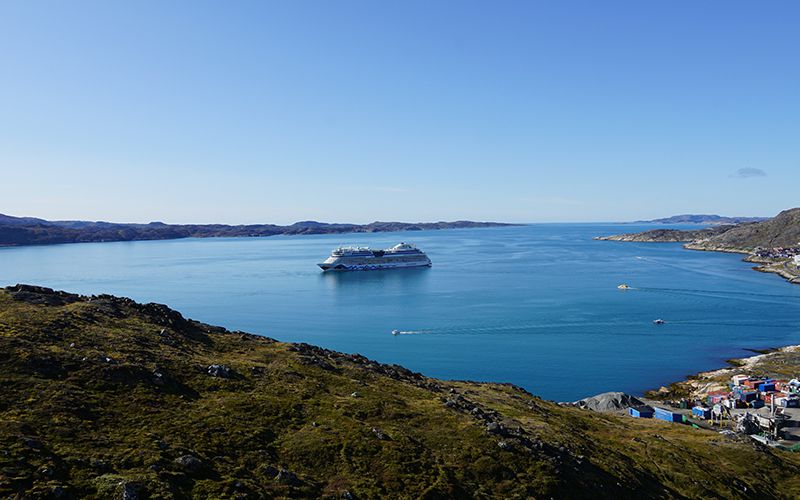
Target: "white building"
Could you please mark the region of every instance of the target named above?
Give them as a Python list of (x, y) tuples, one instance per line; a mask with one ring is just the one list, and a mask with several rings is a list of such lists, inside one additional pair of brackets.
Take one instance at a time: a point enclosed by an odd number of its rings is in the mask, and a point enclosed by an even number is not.
[(800, 267), (800, 255), (795, 255), (793, 258), (793, 263), (794, 261), (795, 266)]

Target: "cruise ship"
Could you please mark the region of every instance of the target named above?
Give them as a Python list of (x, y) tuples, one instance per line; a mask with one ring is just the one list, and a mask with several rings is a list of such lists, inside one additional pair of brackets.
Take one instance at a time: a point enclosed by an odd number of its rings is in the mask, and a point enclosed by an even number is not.
[(413, 245), (405, 243), (400, 243), (390, 248), (381, 250), (373, 250), (367, 247), (340, 247), (334, 250), (326, 260), (317, 265), (325, 271), (348, 271), (389, 269), (419, 267), (430, 267), (432, 263), (425, 253)]

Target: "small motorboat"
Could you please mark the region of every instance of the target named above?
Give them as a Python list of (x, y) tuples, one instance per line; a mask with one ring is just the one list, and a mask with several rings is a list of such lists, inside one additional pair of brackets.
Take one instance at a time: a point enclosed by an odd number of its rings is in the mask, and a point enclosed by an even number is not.
[(661, 319), (655, 319), (654, 321), (653, 319), (653, 324), (659, 325), (664, 324), (665, 324), (665, 320)]
[(391, 331), (391, 334), (396, 336), (396, 335), (400, 334), (400, 331), (396, 329), (395, 329)]
[(627, 284), (623, 283), (619, 285), (618, 284), (617, 288), (622, 290), (626, 290), (630, 289), (630, 286)]

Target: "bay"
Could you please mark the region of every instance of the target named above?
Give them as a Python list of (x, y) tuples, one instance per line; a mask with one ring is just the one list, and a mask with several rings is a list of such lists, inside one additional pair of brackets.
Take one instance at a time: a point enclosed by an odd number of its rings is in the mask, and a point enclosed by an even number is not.
[[(776, 276), (753, 272), (739, 255), (684, 250), (679, 244), (625, 243), (592, 240), (593, 236), (637, 231), (653, 227), (625, 224), (537, 224), (511, 227), (387, 233), (172, 240), (0, 248), (0, 284), (29, 283), (85, 294), (112, 293), (140, 301), (166, 303), (189, 318), (294, 342), (304, 342), (402, 365), (432, 377), (515, 383), (544, 398), (567, 401), (610, 390), (640, 393), (701, 370), (720, 367), (726, 358), (748, 355), (745, 350), (800, 343), (800, 288)], [(433, 268), (345, 273), (322, 273), (317, 266), (339, 244), (360, 244), (382, 249), (402, 241), (415, 243), (432, 258)], [(632, 290), (617, 290), (618, 283), (631, 284)], [(653, 325), (655, 318), (664, 318), (666, 325)]]

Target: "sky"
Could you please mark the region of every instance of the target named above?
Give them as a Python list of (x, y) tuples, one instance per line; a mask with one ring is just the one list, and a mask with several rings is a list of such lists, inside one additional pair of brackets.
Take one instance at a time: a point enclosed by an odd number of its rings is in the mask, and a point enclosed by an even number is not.
[(486, 220), (518, 222), (623, 221), (690, 213), (765, 216), (796, 205), (800, 162), (800, 3), (793, 1), (549, 1), (262, 1), (206, 2), (198, 1), (76, 2), (21, 0), (0, 2), (0, 213), (48, 218), (171, 223), (287, 223), (308, 219), (332, 222)]

